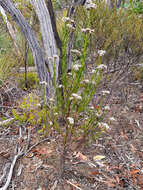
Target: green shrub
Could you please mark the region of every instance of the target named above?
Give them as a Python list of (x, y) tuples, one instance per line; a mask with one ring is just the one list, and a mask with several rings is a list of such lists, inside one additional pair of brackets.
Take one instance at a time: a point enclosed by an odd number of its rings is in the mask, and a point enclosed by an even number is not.
[(34, 89), (38, 87), (39, 83), (39, 78), (38, 78), (36, 73), (30, 72), (27, 73), (27, 88), (26, 88), (25, 78), (25, 74), (21, 73), (22, 74), (18, 74), (17, 78), (18, 82), (18, 87), (24, 89), (22, 90), (27, 90), (28, 87), (28, 89)]
[(10, 78), (10, 76), (12, 76), (13, 71), (11, 70), (15, 67), (13, 66), (16, 66), (17, 62), (16, 61), (18, 60), (14, 59), (15, 58), (11, 55), (8, 55), (7, 53), (5, 54), (0, 55), (0, 81), (4, 81), (3, 82)]
[[(105, 97), (109, 92), (105, 90), (98, 105), (94, 107), (91, 105), (91, 101), (94, 94), (102, 78), (102, 71), (105, 66), (101, 64), (101, 56), (104, 55), (105, 51), (99, 51), (99, 58), (97, 62), (97, 69), (93, 70), (88, 79), (85, 74), (85, 60), (87, 56), (87, 48), (89, 41), (89, 32), (82, 33), (82, 53), (79, 60), (78, 64), (74, 61), (71, 73), (67, 75), (66, 50), (68, 41), (71, 30), (70, 28), (66, 27), (66, 22), (63, 31), (64, 36), (63, 41), (63, 48), (62, 71), (62, 76), (61, 78), (62, 84), (58, 84), (54, 73), (53, 86), (55, 90), (55, 94), (53, 98), (49, 99), (48, 104), (48, 108), (45, 102), (43, 108), (39, 109), (33, 108), (34, 105), (40, 104), (34, 100), (32, 96), (29, 97), (20, 104), (20, 108), (22, 109), (22, 120), (30, 123), (36, 123), (41, 126), (39, 133), (48, 135), (50, 131), (55, 130), (61, 135), (62, 135), (64, 148), (66, 147), (68, 143), (76, 140), (80, 137), (82, 137), (87, 141), (92, 139), (96, 139), (106, 130), (107, 124), (99, 123), (102, 121), (107, 110), (102, 107)], [(75, 58), (79, 55), (79, 50), (71, 50)], [(44, 80), (41, 85), (44, 92), (46, 83)], [(53, 67), (55, 72), (55, 63), (53, 58)], [(21, 120), (15, 113), (15, 119)], [(32, 105), (32, 110), (31, 107), (31, 103)], [(42, 98), (45, 99), (45, 97)]]
[[(134, 13), (134, 12), (131, 14), (123, 9), (122, 8), (118, 10), (114, 9), (109, 10), (105, 5), (104, 3), (97, 3), (97, 8), (89, 11), (86, 11), (84, 7), (80, 7), (78, 11), (77, 21), (76, 22), (80, 31), (80, 28), (85, 28), (89, 27), (93, 29), (94, 29), (94, 34), (91, 38), (91, 41), (90, 48), (96, 53), (98, 49), (102, 49), (106, 50), (107, 54), (106, 55), (107, 60), (114, 58), (119, 56), (121, 52), (124, 52), (129, 50), (130, 49), (132, 53), (132, 57), (134, 55), (140, 55), (143, 51), (143, 45), (142, 47), (143, 39), (143, 19)], [(89, 17), (90, 22), (91, 23), (87, 22), (87, 21)]]
[[(68, 43), (70, 39), (70, 35), (73, 30), (70, 23), (65, 21), (63, 24), (62, 33), (63, 33), (62, 50), (62, 68), (61, 85), (56, 81), (55, 62), (56, 56), (53, 57), (53, 71), (54, 69), (53, 86), (54, 90), (53, 97), (50, 97), (46, 103), (46, 81), (41, 81), (41, 86), (43, 94), (43, 99), (44, 101), (42, 107), (39, 107), (39, 102), (31, 95), (26, 98), (20, 105), (21, 110), (21, 114), (19, 114), (13, 109), (13, 114), (15, 118), (21, 122), (25, 122), (38, 127), (39, 131), (38, 132), (43, 135), (50, 135), (50, 133), (55, 132), (61, 137), (61, 141), (63, 146), (63, 151), (61, 155), (61, 166), (60, 173), (63, 173), (65, 161), (65, 156), (70, 148), (73, 142), (78, 140), (79, 138), (83, 139), (83, 143), (86, 143), (92, 140), (95, 140), (101, 136), (109, 127), (107, 123), (101, 122), (109, 108), (104, 106), (104, 99), (110, 92), (106, 90), (106, 89), (102, 91), (101, 98), (98, 103), (98, 105), (93, 105), (91, 101), (96, 92), (96, 90), (100, 83), (103, 75), (103, 69), (107, 68), (102, 63), (102, 57), (106, 52), (102, 50), (98, 51), (98, 59), (96, 63), (97, 67), (91, 72), (88, 78), (85, 73), (85, 62), (87, 55), (87, 50), (89, 43), (89, 37), (91, 34), (90, 30), (85, 32), (81, 31), (81, 52), (77, 49), (72, 49), (71, 51), (73, 55), (73, 64), (71, 69), (71, 73), (67, 73), (67, 54), (66, 52)], [(79, 61), (77, 64), (76, 60), (80, 53)]]
[(30, 66), (34, 66), (34, 62), (32, 53), (29, 49), (28, 53), (28, 57), (27, 58), (29, 67)]

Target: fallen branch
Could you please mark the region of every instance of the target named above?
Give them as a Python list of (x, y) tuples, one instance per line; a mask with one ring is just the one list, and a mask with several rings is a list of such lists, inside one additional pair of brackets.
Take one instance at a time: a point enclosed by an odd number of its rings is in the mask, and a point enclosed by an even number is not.
[(22, 150), (18, 147), (17, 146), (15, 152), (18, 154), (15, 154), (15, 155), (11, 164), (11, 165), (7, 179), (6, 183), (5, 184), (1, 189), (0, 187), (0, 190), (7, 190), (7, 189), (9, 186), (12, 178), (13, 172), (16, 162), (18, 159), (22, 154)]
[(0, 178), (0, 184), (2, 184), (3, 180), (5, 177), (7, 173), (7, 171), (10, 165), (10, 163), (7, 163), (4, 168), (3, 171), (3, 173), (1, 177)]
[(77, 186), (69, 181), (67, 180), (66, 180), (68, 184), (72, 185), (73, 186), (79, 190), (83, 190)]

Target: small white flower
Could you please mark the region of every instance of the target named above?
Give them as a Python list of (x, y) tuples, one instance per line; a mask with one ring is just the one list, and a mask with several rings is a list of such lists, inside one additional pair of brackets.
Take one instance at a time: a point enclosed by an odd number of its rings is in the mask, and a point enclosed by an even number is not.
[(104, 110), (109, 111), (110, 109), (110, 105), (109, 107), (108, 105), (104, 107)]
[(99, 56), (103, 56), (106, 52), (105, 50), (98, 50), (98, 52)]
[(45, 81), (41, 81), (40, 84), (43, 85), (47, 85), (47, 82)]
[(106, 123), (100, 122), (102, 123), (98, 123), (98, 126), (102, 128), (110, 129), (109, 125)]
[(57, 87), (62, 88), (63, 88), (63, 84), (62, 86), (61, 84)]
[(92, 106), (90, 106), (90, 109), (94, 110), (94, 107)]
[(62, 20), (64, 22), (66, 22), (70, 20), (70, 18), (68, 17), (63, 17)]
[(53, 114), (56, 116), (59, 114), (56, 112)]
[(92, 9), (96, 9), (97, 7), (95, 3), (87, 3), (86, 2), (85, 7), (87, 10)]
[(105, 90), (103, 91), (102, 92), (103, 95), (110, 94), (110, 91)]
[[(82, 97), (79, 95), (75, 93), (72, 93), (71, 98), (74, 98), (78, 100), (82, 100)], [(70, 98), (70, 100), (71, 100), (71, 99)]]
[(83, 28), (82, 27), (81, 32), (86, 33), (90, 33), (90, 34), (94, 32), (94, 29), (87, 28)]
[(89, 84), (91, 82), (87, 79), (83, 80), (84, 83)]
[(54, 102), (54, 99), (52, 98), (50, 98), (49, 101)]
[(64, 22), (69, 22), (67, 21), (74, 23), (74, 20), (70, 19), (72, 18), (67, 17), (63, 17), (62, 20)]
[(93, 74), (95, 74), (97, 72), (94, 68), (91, 72)]
[(72, 73), (70, 72), (67, 73), (68, 76), (72, 76)]
[(107, 69), (107, 66), (103, 64), (99, 64), (101, 65), (97, 66), (97, 69), (102, 69), (100, 70), (104, 69)]
[(53, 122), (51, 121), (48, 123), (51, 125), (53, 125)]
[(68, 120), (71, 125), (75, 124), (74, 123), (74, 119), (71, 117), (67, 117)]
[(75, 30), (75, 26), (74, 28), (72, 24), (66, 24), (67, 27), (73, 30)]
[(79, 70), (81, 67), (82, 66), (78, 64), (74, 64), (76, 65), (73, 65), (73, 69), (76, 71), (80, 71)]
[(117, 120), (113, 117), (110, 117), (109, 120), (111, 121), (115, 121)]
[(83, 28), (82, 27), (81, 32), (85, 32), (84, 33), (87, 31), (85, 30), (87, 29)]
[(72, 49), (71, 52), (72, 53), (76, 54), (80, 56), (81, 54), (81, 52), (80, 51), (76, 49)]

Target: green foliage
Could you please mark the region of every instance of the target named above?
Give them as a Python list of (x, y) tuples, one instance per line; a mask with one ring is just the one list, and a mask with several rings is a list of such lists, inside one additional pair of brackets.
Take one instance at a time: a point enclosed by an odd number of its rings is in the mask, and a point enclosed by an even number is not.
[(32, 53), (29, 49), (28, 53), (28, 57), (27, 58), (29, 67), (30, 66), (34, 66), (34, 62)]
[[(73, 50), (74, 61), (71, 73), (67, 74), (66, 52), (67, 44), (68, 43), (71, 30), (65, 25), (63, 31), (64, 36), (63, 41), (63, 48), (62, 71), (62, 75), (61, 80), (62, 84), (58, 84), (56, 80), (55, 65), (55, 58), (53, 58), (53, 62), (54, 76), (53, 84), (55, 91), (55, 96), (49, 100), (48, 105), (44, 104), (43, 108), (35, 107), (40, 103), (34, 99), (32, 95), (27, 97), (21, 104), (20, 108), (22, 109), (22, 119), (26, 117), (26, 122), (27, 122), (35, 126), (40, 126), (39, 133), (42, 134), (47, 135), (53, 130), (62, 135), (63, 140), (63, 144), (66, 146), (68, 142), (72, 142), (76, 140), (80, 137), (82, 137), (86, 140), (90, 140), (91, 138), (96, 139), (106, 130), (106, 125), (100, 124), (106, 112), (102, 106), (103, 102), (104, 102), (105, 94), (101, 95), (101, 99), (98, 105), (94, 108), (91, 104), (92, 98), (102, 78), (102, 69), (98, 68), (98, 67), (91, 73), (90, 77), (86, 78), (85, 71), (85, 60), (87, 56), (87, 49), (89, 42), (89, 33), (82, 33), (82, 52), (78, 63), (77, 64), (76, 59), (79, 53), (78, 50)], [(99, 60), (97, 62), (97, 66), (101, 66), (101, 56), (99, 56)], [(45, 88), (46, 82), (43, 82), (42, 87), (44, 92)], [(16, 116), (19, 121), (22, 120)]]
[(12, 47), (12, 44), (10, 36), (6, 32), (6, 28), (3, 22), (0, 25), (0, 81), (1, 85), (3, 80), (3, 82), (6, 80), (10, 78), (10, 77), (13, 73), (13, 68), (16, 67), (17, 67), (18, 59), (15, 57), (14, 50)]
[(38, 102), (38, 98), (31, 93), (27, 97), (23, 98), (23, 100), (24, 101), (20, 102), (19, 107), (22, 112), (23, 113), (18, 113), (14, 108), (12, 111), (14, 118), (20, 122), (20, 123), (24, 123), (26, 122), (32, 125), (33, 125), (33, 126), (38, 124), (40, 120), (40, 118), (38, 114), (39, 114)]
[[(82, 7), (79, 8), (78, 13), (77, 20), (76, 22), (79, 29), (89, 27), (93, 29), (94, 29), (94, 35), (90, 37), (91, 41), (90, 47), (95, 53), (97, 49), (103, 49), (107, 51), (106, 57), (109, 61), (112, 58), (119, 57), (120, 53), (125, 51), (129, 48), (131, 49), (132, 53), (132, 55), (136, 54), (137, 55), (141, 54), (143, 52), (143, 48), (142, 44), (143, 40), (143, 19), (137, 15), (133, 12), (131, 14), (123, 9), (122, 8), (118, 10), (114, 9), (109, 10), (105, 5), (104, 3), (97, 3), (97, 8), (89, 11), (87, 11)], [(87, 21), (89, 18), (90, 22)]]
[(127, 9), (128, 9), (129, 13), (132, 13), (133, 12), (137, 14), (143, 14), (143, 2), (139, 0), (135, 0), (137, 1), (129, 1), (125, 3), (124, 3), (123, 7)]
[[(39, 83), (39, 78), (38, 78), (36, 73), (30, 72), (28, 72), (27, 75), (27, 83), (28, 89), (34, 89), (38, 87)], [(22, 74), (18, 74), (17, 78), (18, 82), (18, 87), (22, 88), (22, 89), (26, 90), (25, 83), (25, 74), (21, 73)]]
[(0, 57), (0, 81), (1, 81), (0, 83), (2, 83), (3, 80), (3, 82), (6, 81), (12, 74), (12, 69), (16, 64), (17, 62), (16, 61), (18, 60), (14, 59), (15, 58), (11, 55), (5, 54), (1, 54)]

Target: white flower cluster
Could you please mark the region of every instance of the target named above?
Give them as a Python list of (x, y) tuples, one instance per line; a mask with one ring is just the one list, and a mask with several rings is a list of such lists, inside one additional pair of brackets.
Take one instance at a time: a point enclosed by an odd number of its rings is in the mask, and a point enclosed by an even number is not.
[(98, 50), (99, 57), (100, 56), (101, 56), (105, 55), (106, 51), (104, 50)]
[(81, 52), (80, 51), (76, 49), (72, 49), (71, 52), (71, 53), (75, 54), (79, 56), (81, 55)]
[(110, 117), (109, 120), (111, 121), (115, 121), (117, 120), (113, 117)]
[(97, 7), (95, 3), (94, 4), (92, 0), (87, 0), (85, 6), (85, 7), (87, 10), (92, 9), (96, 9)]
[(74, 28), (73, 25), (68, 23), (69, 24), (66, 24), (67, 27), (73, 30), (75, 30), (75, 26)]
[(41, 81), (40, 84), (42, 85), (46, 85), (44, 86), (48, 85), (46, 81)]
[(103, 108), (105, 109), (103, 110), (110, 111), (110, 106), (108, 105), (107, 105)]
[(97, 73), (98, 72), (94, 69), (90, 72), (93, 74)]
[(69, 22), (74, 23), (74, 19), (73, 21), (70, 17), (63, 17), (62, 20), (64, 22)]
[(71, 98), (70, 96), (70, 100), (76, 99), (77, 100), (82, 100), (82, 97), (79, 95), (75, 93), (72, 93)]
[(101, 70), (106, 69), (107, 69), (107, 66), (103, 64), (99, 64), (101, 65), (97, 66), (97, 69)]
[(61, 84), (57, 87), (59, 88), (63, 88), (63, 85)]
[(108, 124), (103, 122), (99, 122), (98, 125), (100, 128), (104, 128), (108, 130), (109, 129), (110, 129), (109, 125)]
[(78, 70), (82, 67), (81, 66), (80, 64), (76, 64), (74, 65), (73, 66), (73, 70), (78, 71), (80, 71)]
[(110, 94), (110, 91), (105, 90), (101, 92), (103, 93), (101, 94), (105, 95)]
[(82, 81), (86, 84), (90, 84), (90, 81), (87, 79), (86, 79)]
[(73, 125), (74, 123), (74, 119), (71, 117), (67, 117), (67, 119), (69, 123), (69, 124)]
[(86, 33), (90, 33), (90, 34), (94, 32), (94, 29), (87, 28), (83, 28), (82, 27), (81, 32)]
[(49, 125), (52, 126), (53, 124), (53, 122), (51, 121), (49, 121)]

